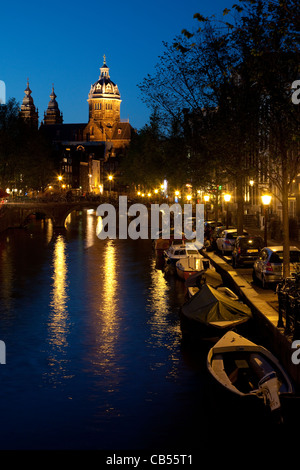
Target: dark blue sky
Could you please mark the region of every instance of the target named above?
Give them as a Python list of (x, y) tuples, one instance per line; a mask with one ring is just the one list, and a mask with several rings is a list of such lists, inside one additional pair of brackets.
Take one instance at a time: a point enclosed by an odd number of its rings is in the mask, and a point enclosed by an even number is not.
[(154, 67), (163, 51), (163, 41), (171, 42), (183, 28), (192, 29), (199, 25), (192, 15), (197, 12), (207, 15), (214, 14), (219, 15), (225, 7), (231, 8), (234, 0), (217, 0), (213, 1), (197, 0), (155, 0), (148, 2), (133, 0), (95, 1), (91, 2), (64, 0), (53, 0), (49, 3), (34, 0), (7, 2), (1, 2), (0, 11), (1, 26), (0, 31), (0, 80), (6, 81), (6, 98), (15, 97), (21, 104), (28, 76), (35, 105), (38, 107), (40, 120), (42, 120), (49, 101), (53, 82), (59, 106), (63, 113), (64, 123), (88, 122), (88, 109), (87, 98), (91, 84), (97, 81), (105, 53), (110, 71), (111, 79), (118, 85), (122, 100), (121, 109), (121, 119), (129, 119), (131, 124), (138, 129), (148, 122), (149, 109), (142, 103), (137, 85), (149, 74), (153, 73)]

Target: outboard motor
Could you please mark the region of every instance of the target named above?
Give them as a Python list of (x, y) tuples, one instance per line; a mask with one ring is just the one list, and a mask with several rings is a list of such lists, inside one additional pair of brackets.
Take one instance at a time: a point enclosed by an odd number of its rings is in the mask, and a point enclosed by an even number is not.
[(279, 397), (279, 393), (280, 383), (277, 376), (276, 372), (272, 371), (264, 376), (258, 383), (259, 389), (263, 395), (265, 404), (269, 404), (271, 411), (278, 410), (281, 406)]

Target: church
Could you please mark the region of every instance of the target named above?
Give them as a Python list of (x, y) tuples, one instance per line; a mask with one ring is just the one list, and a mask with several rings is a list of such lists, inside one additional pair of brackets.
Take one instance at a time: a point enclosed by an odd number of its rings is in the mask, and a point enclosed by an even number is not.
[[(118, 177), (118, 167), (121, 159), (125, 157), (130, 143), (133, 130), (128, 120), (120, 119), (121, 96), (118, 87), (110, 78), (109, 68), (106, 63), (105, 55), (98, 80), (91, 87), (88, 95), (89, 123), (63, 124), (63, 115), (59, 108), (53, 85), (48, 108), (44, 113), (44, 117), (39, 129), (52, 145), (60, 157), (60, 179), (66, 189), (78, 190), (83, 194), (89, 193), (98, 194), (109, 189), (117, 189), (122, 191)], [(38, 128), (38, 111), (35, 107), (28, 81), (20, 111), (22, 118)]]

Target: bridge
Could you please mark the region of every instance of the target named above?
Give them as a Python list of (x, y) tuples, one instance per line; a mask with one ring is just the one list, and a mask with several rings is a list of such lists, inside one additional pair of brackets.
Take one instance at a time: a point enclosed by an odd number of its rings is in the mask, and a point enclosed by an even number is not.
[(10, 202), (0, 205), (0, 232), (1, 232), (9, 228), (17, 228), (24, 227), (30, 215), (42, 214), (46, 218), (51, 218), (54, 228), (60, 228), (64, 227), (66, 218), (71, 212), (86, 209), (96, 209), (102, 203), (107, 201), (101, 201), (98, 199), (93, 200), (89, 200), (53, 202)]

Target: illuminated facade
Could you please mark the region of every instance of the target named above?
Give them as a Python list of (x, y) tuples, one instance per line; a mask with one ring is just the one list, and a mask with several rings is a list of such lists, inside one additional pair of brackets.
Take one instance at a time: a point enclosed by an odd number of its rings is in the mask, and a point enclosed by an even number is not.
[[(89, 192), (98, 192), (108, 188), (107, 183), (107, 175), (112, 174), (117, 177), (119, 162), (126, 154), (131, 138), (132, 128), (128, 120), (121, 120), (120, 115), (121, 97), (118, 87), (111, 79), (105, 56), (98, 80), (91, 86), (88, 96), (88, 123), (63, 124), (63, 117), (58, 105), (53, 86), (47, 110), (44, 113), (44, 118), (40, 126), (40, 130), (50, 141), (60, 156), (60, 172), (65, 175), (64, 179), (67, 183), (68, 188), (80, 188), (84, 192), (88, 187)], [(20, 114), (24, 119), (29, 120), (38, 127), (38, 113), (35, 108), (28, 82), (23, 103), (20, 110)], [(116, 187), (116, 178), (114, 178), (113, 189), (121, 189)]]

